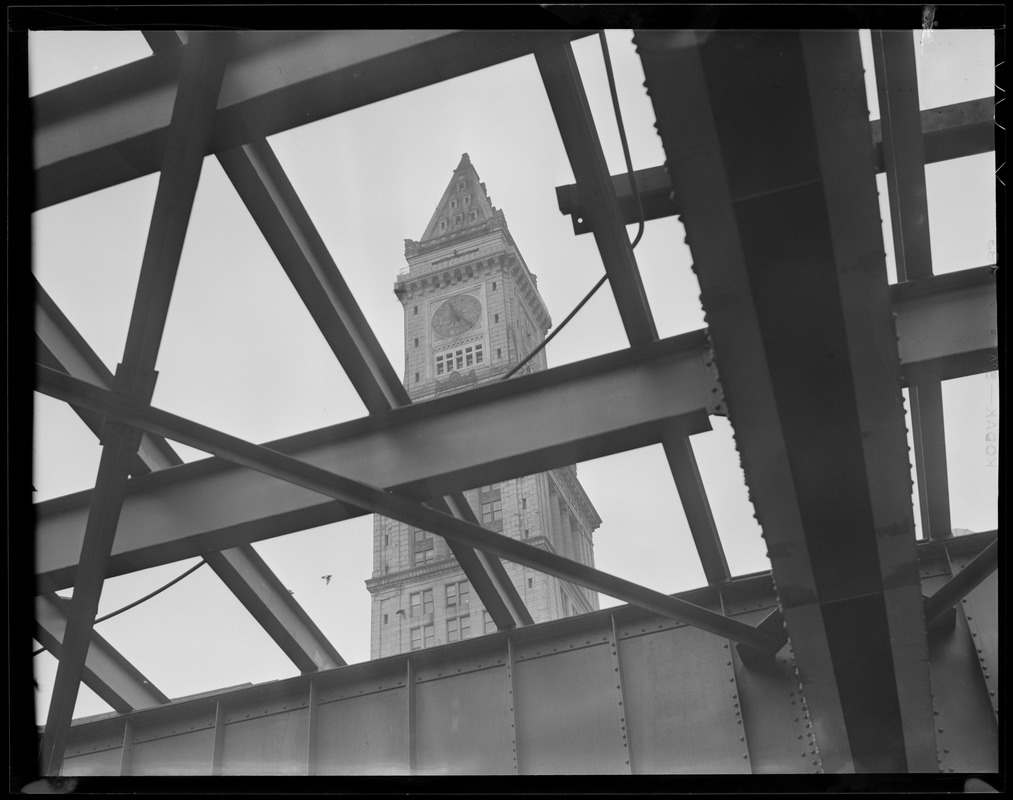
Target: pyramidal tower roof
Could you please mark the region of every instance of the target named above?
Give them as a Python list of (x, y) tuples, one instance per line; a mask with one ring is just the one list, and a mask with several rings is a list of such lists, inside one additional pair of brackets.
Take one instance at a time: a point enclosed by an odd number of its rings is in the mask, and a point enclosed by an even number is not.
[(478, 231), (492, 221), (505, 222), (502, 213), (493, 206), (486, 190), (469, 158), (468, 154), (464, 152), (418, 244), (422, 248), (437, 244), (445, 244), (454, 239), (467, 236)]

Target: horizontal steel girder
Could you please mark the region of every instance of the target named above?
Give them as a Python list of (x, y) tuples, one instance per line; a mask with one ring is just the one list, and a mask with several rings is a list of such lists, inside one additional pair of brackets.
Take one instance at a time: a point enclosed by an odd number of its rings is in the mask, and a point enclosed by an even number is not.
[[(241, 32), (223, 80), (208, 154), (228, 148), (528, 54), (536, 49), (588, 35), (577, 31), (520, 32), (386, 31)], [(36, 210), (155, 172), (160, 163), (185, 47), (177, 47), (34, 97), (31, 102), (35, 131)]]
[[(484, 387), (270, 443), (270, 448), (324, 469), (340, 470), (366, 483), (405, 490), (420, 499), (546, 470), (583, 460), (657, 442), (668, 424), (675, 422), (687, 432), (708, 430), (707, 409), (717, 396), (714, 376), (706, 366), (706, 336), (702, 331), (647, 346), (636, 353), (617, 353)], [(360, 515), (366, 512), (218, 460), (206, 460), (132, 481), (113, 549), (112, 575)], [(90, 491), (38, 504), (37, 570), (52, 577), (58, 588), (69, 584), (77, 560)]]
[[(302, 672), (342, 665), (346, 662), (248, 543), (204, 555), (210, 566)], [(41, 364), (110, 390), (113, 386), (113, 375), (41, 286), (36, 281), (36, 337)], [(180, 465), (184, 463), (164, 438), (143, 432), (131, 474), (136, 476)], [(74, 409), (96, 435), (100, 437), (103, 421), (102, 416), (78, 407)]]
[(828, 771), (893, 772), (936, 769), (925, 633), (913, 525), (898, 346), (886, 275), (858, 36), (851, 33), (637, 33), (637, 40), (672, 179), (684, 204), (683, 215), (729, 412), (749, 489), (764, 535), (806, 698), (827, 728), (817, 732), (823, 768)]
[[(213, 727), (218, 708), (223, 743), (230, 754), (225, 770), (298, 771), (320, 774), (408, 771), (411, 739), (415, 740), (421, 768), (490, 774), (512, 771), (514, 743), (520, 757), (516, 770), (530, 773), (538, 763), (554, 772), (698, 773), (704, 765), (709, 772), (796, 773), (815, 770), (810, 753), (820, 742), (801, 748), (812, 720), (799, 715), (800, 696), (790, 653), (779, 654), (780, 669), (746, 669), (716, 641), (707, 641), (697, 632), (629, 606), (620, 606), (495, 635), (482, 636), (311, 675), (303, 675), (254, 686), (224, 688), (136, 714), (78, 719), (69, 742), (80, 757), (67, 760), (68, 773), (86, 773), (95, 748), (120, 748), (125, 726), (144, 731), (145, 774), (166, 773), (178, 764), (178, 731)], [(776, 588), (767, 572), (734, 579), (725, 585), (679, 593), (679, 598), (752, 620), (777, 603)], [(941, 679), (935, 694), (942, 707), (965, 700), (981, 683), (977, 659), (970, 655), (954, 667), (937, 654), (932, 673)], [(972, 556), (995, 534), (970, 535), (917, 547), (927, 582), (946, 569), (947, 555)], [(968, 708), (963, 720), (982, 731), (974, 737), (946, 725), (951, 757), (996, 734), (996, 724), (987, 703)], [(186, 765), (194, 774), (212, 775), (215, 749), (210, 746), (193, 755)], [(247, 728), (280, 734), (265, 753)], [(975, 758), (975, 770), (996, 771), (994, 745), (992, 755)], [(558, 724), (567, 726), (568, 737), (554, 735)], [(404, 696), (410, 686), (417, 687), (418, 697)], [(511, 700), (524, 695), (528, 701), (517, 705)], [(986, 600), (996, 603), (994, 586)], [(618, 665), (622, 680), (611, 679)], [(548, 716), (555, 725), (538, 726)]]
[[(96, 632), (92, 632), (83, 675), (84, 683), (118, 712), (122, 713), (168, 703), (170, 699), (160, 691), (123, 656)], [(52, 592), (45, 592), (35, 597), (36, 638), (50, 652), (59, 659), (67, 621), (69, 602)]]
[(264, 446), (252, 444), (191, 421), (84, 383), (59, 372), (39, 366), (37, 380), (39, 389), (53, 396), (100, 412), (118, 425), (142, 428), (229, 460), (237, 464), (370, 512), (462, 542), (471, 547), (598, 591), (720, 636), (772, 653), (783, 647), (785, 637), (727, 618), (720, 614), (633, 583), (425, 506), (404, 493), (382, 489), (350, 479), (283, 454)]
[[(630, 351), (608, 355), (441, 399), (270, 443), (272, 448), (325, 467), (331, 465), (368, 482), (411, 490), (418, 498), (497, 481), (658, 442), (660, 420), (712, 408), (720, 394), (716, 378), (705, 368), (706, 332), (700, 331)], [(114, 545), (110, 574), (119, 574), (360, 515), (365, 512), (330, 502), (316, 495), (212, 459), (132, 481)], [(996, 341), (994, 278), (987, 267), (892, 287), (903, 376), (930, 381), (993, 370)], [(64, 588), (72, 583), (90, 491), (37, 504), (37, 570)]]
[[(994, 97), (973, 100), (921, 111), (921, 124), (925, 163), (934, 163), (991, 151), (995, 149)], [(646, 221), (681, 214), (681, 205), (664, 165), (634, 171)], [(572, 217), (574, 233), (578, 235), (592, 232), (593, 226), (587, 213), (577, 183), (556, 187), (557, 203), (561, 213)], [(611, 176), (614, 191), (619, 203), (623, 224), (633, 224), (639, 221), (639, 214), (630, 186), (628, 175), (624, 173)], [(875, 120), (870, 123), (877, 172), (886, 171), (881, 121)]]

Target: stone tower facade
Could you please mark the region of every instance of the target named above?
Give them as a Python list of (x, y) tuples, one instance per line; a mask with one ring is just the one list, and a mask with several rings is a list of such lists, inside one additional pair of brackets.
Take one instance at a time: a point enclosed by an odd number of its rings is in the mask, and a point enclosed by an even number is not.
[[(398, 276), (393, 290), (404, 307), (405, 363), (404, 383), (415, 403), (499, 380), (543, 341), (551, 320), (536, 284), (507, 228), (503, 212), (494, 207), (468, 156), (464, 153), (420, 241), (405, 240), (407, 267)], [(443, 538), (378, 515), (374, 520), (374, 570), (366, 585), (372, 596), (371, 655), (374, 659), (491, 633), (496, 628)], [(482, 526), (589, 565), (594, 565), (592, 534), (601, 521), (571, 466), (468, 490), (465, 494)], [(504, 561), (505, 568), (536, 623), (598, 609), (598, 594), (523, 566)], [(545, 353), (541, 351), (517, 374), (546, 369)]]

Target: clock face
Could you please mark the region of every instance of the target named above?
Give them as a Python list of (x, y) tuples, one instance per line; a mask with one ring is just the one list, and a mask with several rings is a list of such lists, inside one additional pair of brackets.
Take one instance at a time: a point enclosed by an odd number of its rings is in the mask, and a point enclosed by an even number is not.
[(438, 307), (432, 319), (432, 326), (435, 333), (442, 338), (446, 338), (461, 335), (475, 326), (479, 321), (482, 309), (480, 301), (472, 295), (464, 294), (451, 298)]

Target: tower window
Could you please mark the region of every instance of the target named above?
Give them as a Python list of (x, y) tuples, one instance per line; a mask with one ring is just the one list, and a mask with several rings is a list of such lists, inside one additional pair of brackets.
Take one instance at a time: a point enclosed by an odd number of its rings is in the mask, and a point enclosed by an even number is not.
[(459, 369), (483, 363), (484, 358), (483, 345), (477, 344), (456, 350), (436, 355), (435, 360), (436, 374), (441, 375)]
[(413, 309), (413, 314), (416, 315), (418, 314), (418, 306), (414, 306)]
[(482, 503), (482, 519), (483, 523), (490, 523), (501, 520), (502, 516), (501, 504), (501, 500), (495, 500), (486, 503)]
[(427, 625), (411, 629), (411, 650), (417, 650), (426, 647), (431, 647), (434, 643), (434, 625)]
[(455, 225), (457, 225), (461, 224), (463, 218), (462, 215), (457, 215), (455, 218)]
[(465, 206), (469, 206), (471, 200), (470, 195), (466, 195), (463, 199), (463, 205)]
[(501, 359), (502, 358), (501, 349), (499, 348), (497, 348), (497, 359)]
[(529, 538), (529, 529), (524, 529), (524, 538)]
[(414, 375), (414, 382), (418, 384), (419, 380), (420, 375), (417, 371)]
[(533, 588), (533, 579), (529, 578), (528, 579), (528, 586), (529, 588)]
[(450, 208), (455, 210), (457, 202), (456, 199), (451, 199), (450, 204)]
[(494, 317), (494, 322), (497, 323), (499, 322), (499, 314), (495, 314)]
[(526, 509), (527, 507), (527, 502), (526, 498), (522, 498), (522, 509)]
[(462, 617), (446, 620), (447, 632), (447, 641), (452, 642), (468, 638), (470, 638), (470, 615), (463, 615)]
[(456, 610), (467, 610), (470, 599), (470, 585), (468, 581), (462, 581), (445, 585), (445, 590), (446, 608)]
[(414, 340), (414, 346), (417, 347), (419, 346), (419, 338), (416, 337)]
[(493, 281), (492, 284), (492, 290), (496, 290), (497, 288), (497, 282)]
[(389, 541), (389, 534), (385, 534), (385, 545), (388, 546), (389, 546), (390, 542)]
[(439, 223), (439, 231), (442, 232), (446, 229), (447, 225), (447, 221), (442, 219)]
[(458, 182), (457, 185), (457, 189), (462, 191), (465, 187), (465, 181), (462, 177)]
[(470, 221), (475, 221), (477, 218), (477, 212), (472, 210), (469, 217)]
[(383, 624), (388, 624), (388, 614), (384, 614), (383, 617)]

